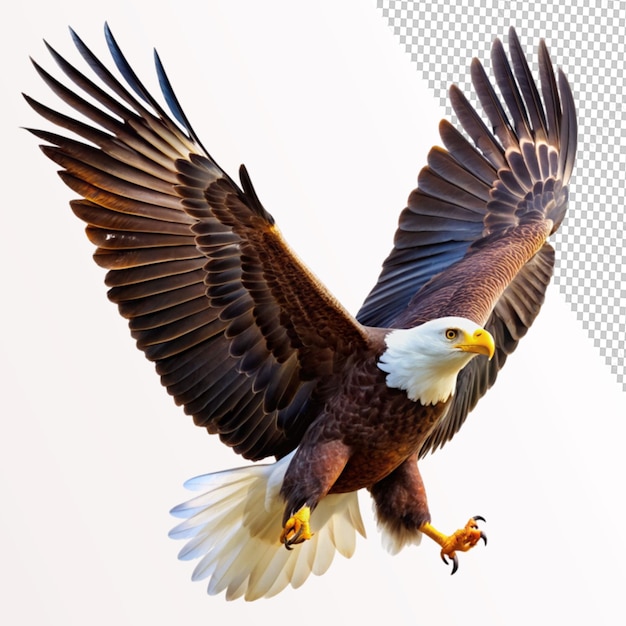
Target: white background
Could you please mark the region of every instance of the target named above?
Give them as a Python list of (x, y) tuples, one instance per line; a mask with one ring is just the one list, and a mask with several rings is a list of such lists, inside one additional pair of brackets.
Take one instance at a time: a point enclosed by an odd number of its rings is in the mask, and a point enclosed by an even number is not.
[(260, 196), (295, 249), (353, 313), (375, 281), (381, 261), (389, 251), (397, 217), (433, 142), (441, 113), (372, 1), (298, 3), (109, 1), (104, 8), (85, 8), (85, 2), (59, 1), (17, 3), (3, 23), (2, 48), (2, 289), (0, 488), (0, 622), (8, 624), (118, 624), (297, 623), (301, 626), (320, 623), (481, 624), (615, 623), (622, 611), (624, 428), (626, 399), (555, 287), (538, 321), (454, 441), (422, 464), (434, 523), (449, 532), (475, 514), (486, 516), (489, 544), (461, 557), (459, 572), (452, 578), (431, 541), (392, 558), (382, 551), (367, 497), (362, 501), (369, 537), (349, 562), (339, 556), (327, 574), (268, 601), (228, 603), (189, 581), (192, 567), (175, 559), (180, 545), (166, 537), (174, 522), (167, 510), (187, 497), (181, 483), (193, 475), (242, 464), (232, 452), (194, 426), (169, 399), (148, 362), (134, 347), (123, 321), (106, 298), (102, 271), (90, 261), (92, 249), (66, 203), (73, 197), (54, 174), (56, 167), (39, 152), (36, 139), (17, 126), (50, 127), (30, 110), (18, 94), (23, 90), (49, 104), (57, 102), (29, 65), (28, 54), (53, 70), (41, 38), (77, 62), (66, 28), (70, 23), (96, 52), (104, 54), (102, 24), (106, 18), (138, 74), (154, 87), (150, 50), (156, 45), (189, 118), (209, 151), (231, 174), (245, 161)]

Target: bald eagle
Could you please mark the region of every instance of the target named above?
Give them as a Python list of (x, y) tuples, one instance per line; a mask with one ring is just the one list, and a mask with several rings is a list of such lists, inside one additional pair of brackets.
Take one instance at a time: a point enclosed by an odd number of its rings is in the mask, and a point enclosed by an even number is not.
[(500, 97), (477, 59), (471, 62), (471, 79), (487, 120), (482, 119), (457, 87), (450, 87), (450, 99), (465, 134), (444, 119), (439, 126), (443, 147), (432, 148), (400, 218), (394, 242), (377, 282), (354, 318), (288, 248), (270, 214), (261, 203), (243, 165), (237, 182), (219, 167), (192, 130), (156, 54), (156, 70), (169, 114), (144, 86), (105, 25), (106, 42), (121, 78), (117, 78), (72, 30), (73, 41), (88, 67), (85, 74), (48, 46), (53, 58), (74, 87), (68, 87), (35, 63), (36, 70), (55, 93), (88, 121), (64, 115), (26, 96), (34, 111), (73, 135), (29, 129), (44, 142), (43, 152), (61, 167), (60, 178), (81, 197), (70, 204), (96, 248), (95, 261), (107, 270), (108, 296), (127, 320), (137, 345), (155, 365), (164, 387), (196, 422), (248, 460), (274, 459), (191, 479), (186, 486), (201, 493), (171, 512), (182, 519), (170, 536), (187, 540), (179, 558), (199, 559), (192, 578), (208, 580), (208, 593), (251, 599), (270, 596), (327, 570), (336, 551), (351, 557), (358, 533), (364, 534), (356, 492), (369, 489), (386, 547), (393, 553), (427, 535), (441, 545), (441, 557), (456, 570), (459, 556), (485, 538), (476, 516), (450, 535), (440, 532), (432, 524), (417, 460), (453, 437), (537, 316), (554, 267), (554, 250), (547, 241), (564, 219), (576, 147), (576, 114), (570, 87), (561, 70), (556, 77), (544, 42), (539, 43), (540, 88), (535, 84), (516, 33), (509, 31), (510, 62), (499, 39), (492, 46), (492, 65)]

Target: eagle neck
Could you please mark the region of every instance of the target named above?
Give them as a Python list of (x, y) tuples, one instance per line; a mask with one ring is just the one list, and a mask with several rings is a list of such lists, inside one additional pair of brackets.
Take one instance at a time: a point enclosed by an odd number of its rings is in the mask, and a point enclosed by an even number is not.
[(448, 359), (442, 359), (431, 351), (428, 342), (424, 340), (420, 333), (415, 329), (398, 329), (389, 333), (385, 339), (386, 347), (379, 360), (378, 367), (387, 373), (386, 382), (388, 387), (404, 390), (410, 400), (426, 405), (432, 405), (449, 400), (454, 393), (459, 371), (472, 357)]

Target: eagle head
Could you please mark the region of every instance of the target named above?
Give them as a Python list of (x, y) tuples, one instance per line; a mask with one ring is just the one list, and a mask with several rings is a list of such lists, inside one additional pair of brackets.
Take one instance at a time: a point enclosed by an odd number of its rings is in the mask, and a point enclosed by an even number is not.
[(476, 355), (483, 355), (491, 359), (495, 351), (495, 344), (492, 335), (482, 327), (468, 319), (457, 317), (446, 317), (434, 319), (411, 329), (394, 329), (385, 336), (386, 349), (379, 358), (378, 368), (387, 373), (386, 382), (389, 387), (406, 390), (408, 398), (424, 405), (447, 401), (454, 392), (458, 374)]

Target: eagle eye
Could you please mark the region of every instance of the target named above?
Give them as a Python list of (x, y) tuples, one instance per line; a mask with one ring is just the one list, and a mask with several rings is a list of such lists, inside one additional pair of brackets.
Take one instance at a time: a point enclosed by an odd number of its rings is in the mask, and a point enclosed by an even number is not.
[(445, 331), (445, 336), (448, 340), (452, 340), (456, 339), (458, 335), (458, 330), (456, 329), (450, 328)]

